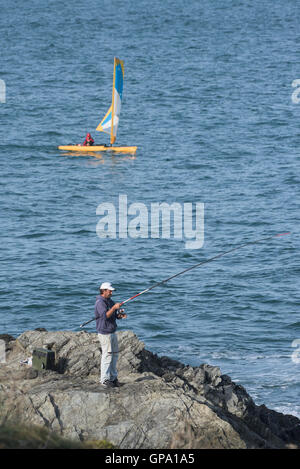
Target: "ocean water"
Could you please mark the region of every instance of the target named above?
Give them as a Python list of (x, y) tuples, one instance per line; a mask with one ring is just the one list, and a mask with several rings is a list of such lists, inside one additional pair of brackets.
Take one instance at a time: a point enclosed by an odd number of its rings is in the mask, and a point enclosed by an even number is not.
[[(213, 1), (149, 1), (92, 0), (71, 2), (18, 0), (13, 2), (1, 2), (0, 28), (1, 32), (0, 106), (1, 264), (0, 294), (1, 332), (17, 336), (26, 330), (44, 327), (49, 330), (80, 330), (80, 324), (92, 318), (99, 284), (108, 279), (118, 288), (113, 298), (118, 301), (124, 300), (160, 281), (206, 259), (245, 243), (291, 230), (291, 235), (247, 246), (174, 279), (126, 304), (128, 319), (120, 323), (120, 329), (132, 329), (151, 351), (194, 366), (204, 363), (218, 366), (235, 381), (244, 386), (256, 402), (278, 411), (299, 416), (300, 328), (299, 256), (300, 106), (294, 80), (300, 79), (300, 7), (293, 0)], [(117, 208), (120, 196), (127, 197), (128, 207), (138, 203), (150, 214), (153, 203), (192, 204), (195, 224), (196, 204), (204, 203), (204, 243), (197, 249), (186, 249), (186, 239), (165, 238), (135, 237), (128, 230), (127, 237), (121, 237), (116, 223), (116, 238), (100, 238), (95, 231), (102, 216), (96, 213), (99, 204), (109, 203)], [(82, 143), (88, 130), (98, 143), (108, 143), (108, 136), (94, 131), (110, 105), (114, 55), (125, 61), (125, 78), (122, 109), (117, 144), (139, 146), (136, 155), (75, 155), (57, 150), (58, 144)], [(95, 332), (93, 321), (85, 330)]]

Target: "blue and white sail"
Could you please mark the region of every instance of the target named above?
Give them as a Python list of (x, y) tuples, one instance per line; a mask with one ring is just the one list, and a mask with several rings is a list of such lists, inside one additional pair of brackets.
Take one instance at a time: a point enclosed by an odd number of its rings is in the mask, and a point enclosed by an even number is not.
[(106, 114), (96, 129), (96, 130), (104, 132), (110, 134), (110, 142), (111, 144), (115, 143), (116, 139), (121, 109), (124, 75), (124, 62), (115, 57), (114, 60), (113, 85), (112, 98), (112, 103)]

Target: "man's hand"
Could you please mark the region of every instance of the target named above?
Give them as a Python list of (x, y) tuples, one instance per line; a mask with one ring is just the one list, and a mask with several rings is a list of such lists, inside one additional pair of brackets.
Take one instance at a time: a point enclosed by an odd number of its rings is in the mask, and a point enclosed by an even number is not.
[(106, 317), (109, 318), (111, 317), (113, 313), (119, 309), (121, 305), (121, 303), (115, 303), (106, 313)]
[(120, 319), (127, 318), (127, 314), (125, 312), (124, 314), (124, 309), (120, 309), (118, 315), (117, 313), (117, 318)]
[(117, 315), (118, 319), (122, 319), (127, 318), (127, 314), (124, 313), (120, 313)]

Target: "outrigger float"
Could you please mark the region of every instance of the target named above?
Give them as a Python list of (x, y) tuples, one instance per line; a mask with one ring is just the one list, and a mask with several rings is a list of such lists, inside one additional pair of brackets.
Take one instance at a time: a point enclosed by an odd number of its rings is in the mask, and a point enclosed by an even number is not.
[(112, 103), (106, 114), (96, 129), (97, 131), (101, 131), (110, 134), (110, 145), (98, 145), (84, 146), (79, 144), (77, 145), (64, 145), (58, 146), (59, 150), (83, 152), (95, 152), (110, 151), (126, 153), (135, 153), (138, 147), (134, 146), (115, 146), (118, 127), (121, 108), (124, 76), (124, 61), (121, 60), (115, 57), (114, 60), (113, 85), (112, 96)]

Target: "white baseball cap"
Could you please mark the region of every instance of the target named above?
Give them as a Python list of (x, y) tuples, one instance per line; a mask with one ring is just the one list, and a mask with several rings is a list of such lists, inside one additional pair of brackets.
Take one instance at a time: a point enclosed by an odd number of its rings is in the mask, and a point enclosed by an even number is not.
[(109, 290), (113, 291), (116, 289), (114, 288), (113, 288), (110, 282), (105, 282), (101, 284), (100, 289), (101, 290)]

